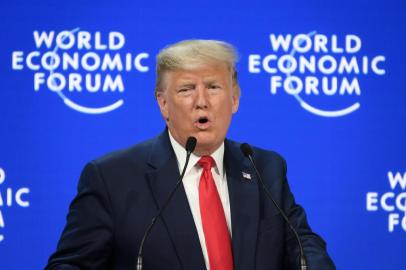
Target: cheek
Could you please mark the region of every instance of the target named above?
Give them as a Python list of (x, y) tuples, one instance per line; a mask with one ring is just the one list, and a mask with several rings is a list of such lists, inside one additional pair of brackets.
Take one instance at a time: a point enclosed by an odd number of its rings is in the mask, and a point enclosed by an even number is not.
[(231, 117), (231, 115), (234, 111), (234, 107), (233, 103), (227, 100), (220, 104), (219, 109), (220, 116), (223, 118), (227, 118), (227, 119)]
[(222, 130), (225, 129), (227, 129), (229, 124), (231, 120), (232, 114), (232, 107), (229, 105), (224, 105), (223, 103), (223, 107), (222, 107), (217, 111), (216, 116), (216, 121), (215, 119), (218, 128)]
[(192, 116), (192, 111), (191, 109), (190, 102), (187, 102), (187, 100), (182, 100), (182, 102), (174, 102), (170, 104), (168, 104), (168, 116), (171, 121), (174, 122), (175, 125), (180, 126), (184, 126), (188, 124), (190, 122), (188, 121)]

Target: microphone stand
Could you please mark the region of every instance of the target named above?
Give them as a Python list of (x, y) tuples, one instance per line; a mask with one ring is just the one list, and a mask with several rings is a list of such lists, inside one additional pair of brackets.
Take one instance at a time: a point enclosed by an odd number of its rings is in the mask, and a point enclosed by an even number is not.
[(143, 256), (142, 258), (143, 251), (143, 247), (146, 240), (157, 219), (159, 218), (166, 207), (170, 201), (176, 191), (182, 182), (185, 172), (189, 162), (191, 153), (193, 152), (196, 146), (197, 142), (196, 138), (194, 137), (189, 137), (186, 143), (186, 150), (187, 152), (186, 161), (182, 171), (181, 176), (177, 183), (176, 183), (174, 188), (169, 195), (158, 211), (158, 212), (153, 218), (150, 224), (145, 232), (140, 245), (137, 258), (136, 269), (138, 270), (142, 270), (143, 266)]

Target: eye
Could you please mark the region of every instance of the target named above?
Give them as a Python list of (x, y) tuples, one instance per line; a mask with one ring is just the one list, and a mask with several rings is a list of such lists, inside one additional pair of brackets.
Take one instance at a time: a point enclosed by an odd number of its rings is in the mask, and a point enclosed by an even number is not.
[(222, 87), (220, 85), (216, 84), (211, 84), (211, 86), (210, 84), (208, 88), (211, 89), (219, 89)]
[(184, 96), (188, 96), (193, 92), (191, 91), (195, 88), (193, 87), (184, 86), (180, 87), (177, 91), (177, 94)]
[(190, 92), (191, 90), (195, 89), (195, 85), (193, 84), (183, 84), (178, 86), (177, 93), (182, 94), (186, 94)]

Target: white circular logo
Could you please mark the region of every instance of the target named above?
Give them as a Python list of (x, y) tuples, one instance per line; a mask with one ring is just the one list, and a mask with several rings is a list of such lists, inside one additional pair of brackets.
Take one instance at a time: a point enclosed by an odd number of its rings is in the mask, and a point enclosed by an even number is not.
[(105, 33), (84, 31), (78, 28), (68, 31), (33, 31), (33, 37), (36, 50), (28, 52), (16, 51), (12, 52), (12, 70), (19, 70), (28, 69), (34, 71), (34, 91), (38, 93), (48, 90), (57, 94), (66, 106), (78, 112), (89, 114), (102, 114), (116, 110), (124, 104), (123, 96), (125, 89), (124, 73), (135, 72), (145, 73), (150, 70), (146, 63), (150, 55), (145, 52), (136, 53), (122, 52), (126, 39), (123, 33), (115, 31)]
[(248, 65), (249, 72), (254, 74), (263, 73), (270, 74), (270, 94), (274, 96), (284, 92), (288, 95), (294, 97), (303, 109), (313, 114), (324, 117), (339, 117), (352, 113), (360, 108), (359, 98), (362, 92), (360, 77), (371, 74), (382, 75), (386, 74), (383, 64), (386, 59), (381, 55), (374, 56), (360, 55), (362, 44), (361, 38), (352, 34), (341, 36), (335, 34), (328, 36), (313, 31), (307, 34), (299, 34), (295, 35), (289, 34), (270, 34), (269, 39), (272, 51), (269, 55), (249, 54)]

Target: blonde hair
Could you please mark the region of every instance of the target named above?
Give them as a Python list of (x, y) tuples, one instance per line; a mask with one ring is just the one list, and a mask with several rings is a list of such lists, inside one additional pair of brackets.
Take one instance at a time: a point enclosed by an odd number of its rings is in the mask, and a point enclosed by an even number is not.
[(217, 62), (225, 63), (231, 71), (233, 82), (237, 87), (239, 93), (240, 92), (235, 64), (239, 58), (236, 50), (232, 45), (222, 41), (214, 40), (184, 40), (168, 46), (161, 50), (157, 56), (156, 74), (155, 97), (159, 91), (162, 91), (161, 85), (165, 71), (184, 69), (193, 69), (208, 63)]

